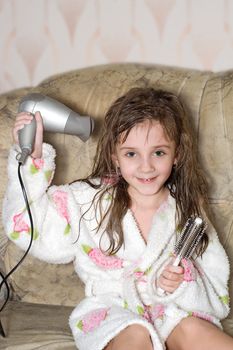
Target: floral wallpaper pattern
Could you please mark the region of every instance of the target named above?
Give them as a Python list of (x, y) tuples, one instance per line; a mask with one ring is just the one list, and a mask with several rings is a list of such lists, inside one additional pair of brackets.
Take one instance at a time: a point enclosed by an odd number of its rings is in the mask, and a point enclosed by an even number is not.
[(233, 56), (233, 1), (229, 0), (0, 0), (0, 93), (19, 87), (35, 85), (45, 78), (51, 75), (78, 68), (99, 64), (117, 62), (142, 62), (155, 63), (216, 71), (232, 68)]

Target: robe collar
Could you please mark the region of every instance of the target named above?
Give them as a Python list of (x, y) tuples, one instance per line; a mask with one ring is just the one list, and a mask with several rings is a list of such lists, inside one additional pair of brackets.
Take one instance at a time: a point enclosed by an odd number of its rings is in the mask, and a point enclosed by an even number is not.
[(148, 241), (146, 243), (141, 234), (131, 210), (128, 210), (123, 220), (123, 224), (125, 245), (120, 250), (117, 255), (122, 257), (133, 263), (138, 262), (137, 266), (143, 271), (149, 268), (156, 261), (157, 261), (171, 240), (175, 233), (175, 220), (176, 206), (175, 199), (169, 194), (167, 198), (156, 211), (153, 217), (150, 231), (148, 235)]

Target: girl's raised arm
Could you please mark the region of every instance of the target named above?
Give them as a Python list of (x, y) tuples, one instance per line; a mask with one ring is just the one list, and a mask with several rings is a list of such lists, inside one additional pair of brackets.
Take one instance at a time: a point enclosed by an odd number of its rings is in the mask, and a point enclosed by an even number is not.
[[(73, 243), (77, 238), (78, 234), (75, 227), (71, 224), (71, 216), (79, 217), (78, 209), (74, 202), (74, 198), (68, 185), (56, 187), (55, 185), (49, 188), (55, 169), (55, 151), (51, 145), (45, 144), (42, 145), (43, 128), (40, 115), (37, 113), (37, 124), (38, 124), (35, 148), (32, 155), (43, 156), (39, 158), (29, 157), (20, 170), (27, 194), (32, 214), (34, 227), (33, 243), (30, 252), (35, 256), (43, 260), (55, 263), (65, 263), (71, 261), (74, 257), (75, 246)], [(18, 163), (16, 156), (20, 150), (18, 145), (14, 145), (10, 152), (8, 164), (8, 184), (7, 189), (3, 203), (3, 221), (6, 233), (10, 239), (23, 249), (26, 250), (30, 242), (31, 226), (18, 176)], [(25, 123), (30, 122), (30, 117), (24, 113), (20, 113), (17, 118), (13, 131), (14, 140), (17, 142), (17, 132)]]

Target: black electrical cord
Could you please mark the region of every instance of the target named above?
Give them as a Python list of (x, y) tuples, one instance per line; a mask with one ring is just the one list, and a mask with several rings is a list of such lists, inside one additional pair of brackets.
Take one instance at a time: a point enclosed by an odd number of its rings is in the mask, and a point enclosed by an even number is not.
[(4, 284), (7, 290), (7, 296), (5, 301), (1, 307), (0, 312), (3, 310), (7, 303), (9, 299), (10, 293), (10, 289), (7, 281), (9, 277), (18, 267), (23, 261), (28, 254), (30, 250), (33, 241), (34, 235), (34, 229), (33, 220), (27, 195), (25, 187), (22, 178), (20, 169), (22, 164), (20, 163), (19, 162), (18, 169), (18, 176), (21, 187), (27, 210), (29, 217), (31, 228), (31, 236), (28, 248), (27, 249), (24, 254), (20, 260), (5, 276), (0, 272), (0, 277), (1, 275), (2, 280), (0, 284), (0, 292)]
[(3, 285), (4, 284), (6, 288), (7, 292), (6, 300), (4, 302), (0, 309), (0, 313), (3, 310), (9, 298), (10, 294), (10, 289), (5, 276), (4, 277), (3, 273), (0, 272), (0, 276), (2, 279), (0, 286), (0, 292)]

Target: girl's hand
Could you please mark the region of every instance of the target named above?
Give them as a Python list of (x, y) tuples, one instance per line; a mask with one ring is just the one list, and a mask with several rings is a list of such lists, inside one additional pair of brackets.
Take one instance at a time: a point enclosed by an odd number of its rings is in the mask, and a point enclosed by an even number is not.
[[(36, 158), (40, 158), (42, 157), (42, 153), (43, 133), (43, 121), (40, 112), (35, 112), (35, 117), (37, 125), (35, 140), (34, 148), (31, 157)], [(28, 124), (32, 121), (33, 117), (30, 113), (24, 112), (22, 112), (17, 115), (15, 123), (12, 131), (13, 137), (13, 139), (15, 143), (19, 143), (18, 136), (18, 131), (22, 129), (24, 125)]]
[(157, 281), (157, 287), (158, 287), (162, 288), (165, 292), (172, 293), (178, 288), (183, 281), (184, 277), (184, 271), (183, 267), (179, 266), (173, 266), (169, 263), (164, 269)]

